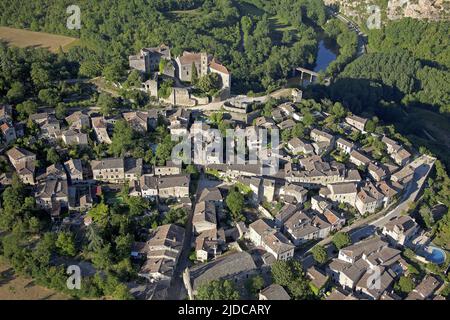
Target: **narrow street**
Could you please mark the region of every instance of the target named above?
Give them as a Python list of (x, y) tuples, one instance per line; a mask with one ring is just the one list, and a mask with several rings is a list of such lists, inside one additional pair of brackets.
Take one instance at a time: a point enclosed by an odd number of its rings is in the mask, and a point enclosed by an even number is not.
[(192, 207), (189, 213), (188, 220), (185, 227), (185, 235), (182, 252), (181, 253), (174, 274), (171, 284), (168, 291), (168, 300), (184, 300), (187, 296), (187, 292), (184, 285), (182, 276), (183, 272), (189, 265), (189, 256), (191, 252), (191, 245), (193, 240), (192, 223), (195, 205), (196, 202), (202, 191), (206, 188), (214, 186), (214, 181), (208, 180), (202, 172), (199, 178), (197, 188), (192, 206)]

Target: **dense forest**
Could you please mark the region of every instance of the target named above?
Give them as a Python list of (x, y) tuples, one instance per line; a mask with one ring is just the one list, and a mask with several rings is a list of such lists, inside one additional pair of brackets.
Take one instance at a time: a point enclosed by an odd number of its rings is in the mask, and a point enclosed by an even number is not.
[(35, 0), (24, 2), (8, 0), (0, 2), (0, 24), (14, 27), (79, 37), (82, 43), (69, 51), (70, 60), (80, 62), (80, 75), (90, 77), (101, 75), (106, 70), (116, 69), (118, 74), (126, 69), (128, 55), (134, 54), (143, 47), (156, 46), (164, 42), (172, 47), (174, 55), (181, 54), (183, 50), (205, 50), (219, 58), (233, 73), (234, 89), (241, 92), (270, 90), (284, 83), (292, 65), (313, 65), (317, 50), (317, 35), (313, 28), (324, 24), (326, 20), (326, 12), (322, 1), (309, 1), (279, 0), (275, 1), (211, 0), (130, 1), (124, 0), (80, 1), (81, 17), (81, 30), (70, 30), (66, 28), (67, 13), (66, 9), (70, 2), (65, 0)]
[(436, 22), (427, 22), (407, 18), (390, 23), (379, 30), (371, 30), (368, 35), (368, 52), (346, 65), (343, 71), (339, 73), (331, 86), (325, 89), (315, 91), (325, 96), (343, 103), (353, 112), (371, 117), (375, 115), (381, 120), (395, 125), (398, 130), (417, 145), (424, 146), (440, 157), (448, 167), (450, 163), (449, 143), (450, 89), (450, 45), (449, 34), (450, 22), (446, 21)]
[(443, 113), (450, 113), (450, 89), (448, 85), (450, 81), (450, 45), (449, 34), (450, 22), (425, 22), (409, 19), (404, 19), (390, 24), (381, 30), (372, 31), (369, 35), (369, 53), (349, 64), (339, 76), (333, 89), (333, 96), (347, 101), (354, 111), (359, 112), (368, 107), (375, 108), (380, 100), (401, 102), (404, 106), (413, 105), (419, 105), (431, 108), (436, 107)]

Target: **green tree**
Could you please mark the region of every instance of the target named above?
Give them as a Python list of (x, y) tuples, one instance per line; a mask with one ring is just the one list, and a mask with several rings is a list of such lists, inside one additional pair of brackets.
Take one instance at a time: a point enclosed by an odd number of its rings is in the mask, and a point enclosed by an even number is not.
[(111, 115), (116, 107), (116, 102), (114, 98), (110, 95), (106, 93), (101, 93), (98, 98), (97, 102), (96, 107), (100, 108), (100, 112), (105, 116), (107, 116)]
[(114, 126), (114, 130), (112, 138), (112, 142), (109, 147), (109, 152), (115, 156), (115, 157), (124, 156), (126, 152), (130, 150), (134, 146), (133, 137), (133, 131), (131, 127), (126, 120), (118, 120)]
[(260, 275), (256, 275), (247, 280), (246, 285), (247, 291), (253, 296), (257, 295), (260, 290), (264, 287), (264, 280), (262, 276)]
[(198, 292), (196, 296), (197, 300), (240, 300), (240, 295), (233, 283), (229, 280), (213, 280), (202, 285), (198, 288)]
[(351, 244), (351, 240), (349, 235), (347, 234), (349, 233), (342, 232), (338, 232), (333, 236), (332, 241), (336, 248), (340, 250), (341, 249)]
[(47, 158), (46, 156), (47, 161), (53, 164), (60, 162), (60, 157), (58, 153), (54, 147), (50, 147), (52, 148), (47, 149)]
[(337, 102), (335, 103), (334, 103), (332, 108), (331, 111), (332, 115), (337, 119), (341, 119), (346, 115), (346, 111), (344, 107), (341, 103)]
[(177, 209), (172, 208), (167, 212), (162, 221), (162, 224), (170, 224), (174, 223), (179, 225), (181, 226), (185, 226), (188, 216), (186, 210), (182, 208), (175, 208)]
[(315, 120), (313, 115), (308, 111), (304, 112), (302, 121), (305, 126), (309, 128), (310, 127), (315, 123)]
[(108, 220), (109, 212), (109, 207), (103, 202), (101, 202), (89, 210), (88, 215), (88, 216), (92, 218), (94, 222), (98, 223), (101, 226), (105, 226)]
[(198, 73), (197, 69), (194, 62), (192, 62), (191, 71), (191, 83), (195, 84), (193, 85), (197, 84), (198, 80), (199, 80)]
[(286, 288), (292, 297), (299, 300), (306, 299), (312, 296), (312, 292), (309, 286), (309, 282), (304, 275), (300, 262), (292, 259), (291, 260), (285, 261), (280, 260), (275, 262), (271, 267), (271, 272), (274, 283), (278, 284)]
[(16, 105), (16, 110), (19, 114), (19, 119), (23, 120), (29, 117), (29, 115), (34, 114), (36, 113), (38, 109), (38, 105), (34, 101), (28, 100)]
[(41, 88), (48, 87), (51, 83), (51, 81), (50, 72), (39, 63), (33, 63), (31, 67), (31, 78), (34, 84), (37, 88)]
[(119, 259), (123, 259), (129, 257), (131, 251), (131, 247), (134, 241), (134, 237), (130, 234), (125, 234), (127, 235), (118, 235), (115, 239), (116, 249), (117, 255)]
[(313, 248), (311, 251), (313, 255), (314, 260), (318, 263), (320, 264), (324, 264), (328, 259), (328, 255), (326, 250), (323, 246), (317, 245), (313, 247)]
[(405, 276), (401, 276), (398, 281), (394, 286), (394, 289), (402, 294), (406, 295), (412, 291), (414, 289), (415, 285), (412, 279), (409, 278)]
[(67, 115), (67, 108), (65, 104), (63, 103), (58, 103), (55, 108), (55, 114), (56, 118), (61, 120), (65, 118)]
[(120, 81), (124, 75), (124, 69), (121, 63), (117, 62), (113, 62), (105, 67), (103, 70), (102, 74), (105, 78), (107, 80), (112, 82), (116, 82), (116, 83)]
[(16, 103), (22, 100), (24, 100), (23, 99), (25, 95), (25, 89), (22, 83), (18, 82), (14, 82), (11, 86), (6, 95), (6, 96), (11, 103)]
[(74, 237), (72, 233), (70, 232), (64, 231), (66, 232), (59, 232), (55, 244), (60, 254), (72, 257), (76, 255), (76, 246)]
[(232, 188), (226, 198), (226, 203), (231, 212), (233, 220), (236, 221), (242, 221), (244, 218), (242, 214), (242, 213), (244, 206), (244, 197), (239, 191), (237, 187)]
[(50, 106), (55, 106), (60, 100), (60, 95), (58, 91), (56, 89), (52, 88), (47, 88), (49, 89), (44, 89), (40, 90), (38, 94), (39, 100), (46, 104)]

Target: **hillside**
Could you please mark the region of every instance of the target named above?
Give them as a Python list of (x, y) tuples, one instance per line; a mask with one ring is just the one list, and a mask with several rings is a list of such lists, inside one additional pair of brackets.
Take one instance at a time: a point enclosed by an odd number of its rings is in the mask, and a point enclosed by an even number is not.
[(382, 17), (382, 23), (384, 24), (388, 21), (397, 20), (406, 17), (417, 19), (425, 19), (433, 21), (446, 20), (450, 18), (450, 2), (443, 0), (410, 0), (406, 2), (405, 0), (325, 0), (325, 5), (334, 5), (339, 7), (341, 13), (349, 17), (353, 18), (359, 23), (365, 22), (369, 15), (367, 10), (368, 6), (375, 5), (380, 6)]

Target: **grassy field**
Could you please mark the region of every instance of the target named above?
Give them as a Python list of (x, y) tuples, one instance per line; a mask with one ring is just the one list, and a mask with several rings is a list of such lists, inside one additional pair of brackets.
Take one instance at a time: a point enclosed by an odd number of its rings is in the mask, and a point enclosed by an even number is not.
[(45, 48), (53, 52), (57, 52), (61, 46), (65, 52), (71, 47), (79, 43), (79, 39), (65, 36), (50, 34), (41, 32), (37, 32), (20, 29), (11, 28), (7, 27), (0, 27), (0, 40), (5, 41), (10, 45), (23, 48), (26, 47), (36, 47)]
[(12, 269), (2, 260), (0, 260), (0, 300), (67, 300), (69, 297), (38, 285), (34, 284), (34, 280), (24, 277), (15, 275)]

